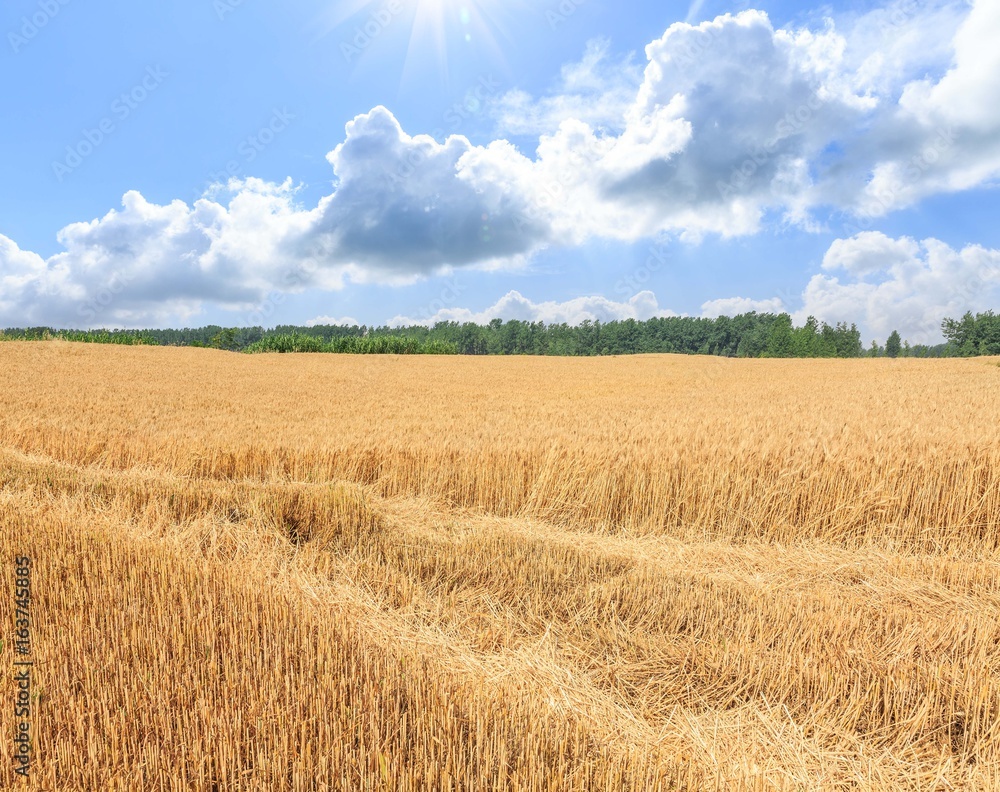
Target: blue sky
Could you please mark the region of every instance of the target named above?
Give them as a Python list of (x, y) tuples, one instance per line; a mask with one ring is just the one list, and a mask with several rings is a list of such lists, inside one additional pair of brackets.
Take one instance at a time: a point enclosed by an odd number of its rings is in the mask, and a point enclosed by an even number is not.
[(96, 8), (79, 0), (11, 0), (0, 13), (6, 123), (0, 126), (0, 325), (145, 326), (277, 324), (350, 319), (369, 324), (517, 318), (557, 321), (769, 310), (858, 322), (868, 339), (897, 328), (913, 341), (937, 341), (941, 317), (1000, 307), (1000, 229), (996, 189), (1000, 160), (1000, 14), (994, 1), (895, 0), (888, 2), (639, 3), (628, 0), (394, 0), (271, 4), (258, 0), (181, 0), (166, 6), (109, 1)]

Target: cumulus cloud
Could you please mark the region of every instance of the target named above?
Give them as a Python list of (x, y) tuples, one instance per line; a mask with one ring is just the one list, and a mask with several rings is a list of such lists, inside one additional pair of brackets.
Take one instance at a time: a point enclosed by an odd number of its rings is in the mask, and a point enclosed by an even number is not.
[(955, 34), (968, 14), (968, 6), (951, 0), (892, 0), (857, 17), (848, 16), (838, 20), (837, 25), (843, 32), (846, 44), (843, 57), (846, 71), (850, 74), (854, 89), (867, 95), (882, 96), (898, 96), (906, 84), (915, 78), (922, 79), (931, 73), (944, 74), (953, 59)]
[[(442, 142), (406, 132), (388, 109), (379, 106), (347, 123), (344, 139), (329, 155), (335, 188), (314, 207), (300, 206), (292, 181), (278, 185), (247, 178), (193, 203), (151, 204), (135, 191), (125, 195), (121, 208), (93, 221), (66, 226), (57, 236), (65, 249), (46, 261), (3, 237), (0, 246), (0, 304), (11, 321), (80, 324), (147, 323), (191, 316), (205, 303), (250, 311), (273, 292), (341, 288), (350, 281), (402, 284), (459, 267), (508, 268), (523, 266), (539, 250), (601, 238), (630, 242), (666, 232), (694, 242), (705, 234), (732, 236), (756, 233), (768, 219), (818, 229), (833, 210), (871, 219), (931, 195), (990, 183), (1000, 172), (1000, 7), (994, 0), (974, 0), (970, 6), (934, 0), (896, 0), (891, 6), (816, 29), (776, 29), (762, 11), (747, 11), (694, 25), (678, 22), (646, 47), (643, 73), (611, 57), (606, 42), (592, 42), (580, 63), (564, 68), (555, 94), (538, 99), (511, 93), (500, 103), (500, 118), (510, 131), (538, 134), (538, 146), (527, 153), (503, 138), (481, 146), (455, 135)], [(846, 244), (830, 255), (829, 266), (863, 282), (886, 255), (910, 262), (921, 256), (901, 247), (864, 251)], [(815, 288), (831, 301), (835, 277), (822, 276)]]
[(607, 42), (591, 42), (581, 62), (564, 68), (556, 93), (536, 100), (523, 93), (510, 92), (497, 103), (496, 113), (506, 133), (540, 135), (534, 152), (524, 153), (503, 139), (482, 147), (456, 136), (441, 144), (422, 136), (409, 137), (386, 109), (379, 108), (349, 124), (347, 139), (330, 157), (340, 184), (321, 211), (337, 254), (363, 267), (424, 273), (442, 265), (502, 264), (550, 245), (576, 245), (594, 237), (630, 241), (666, 232), (694, 241), (707, 233), (732, 236), (756, 233), (770, 213), (808, 230), (822, 227), (824, 212), (845, 211), (868, 219), (914, 203), (929, 194), (980, 185), (1000, 172), (1000, 95), (991, 43), (1000, 33), (996, 4), (981, 0), (962, 12), (952, 3), (900, 1), (846, 22), (842, 31), (830, 19), (823, 29), (775, 29), (763, 11), (747, 11), (698, 24), (676, 23), (647, 47), (645, 72), (611, 60)]
[(619, 131), (624, 124), (625, 114), (634, 102), (638, 87), (642, 80), (642, 71), (631, 55), (621, 59), (615, 59), (610, 52), (611, 42), (606, 39), (596, 39), (588, 42), (584, 56), (580, 62), (563, 66), (558, 84), (549, 95), (536, 99), (522, 89), (508, 92), (491, 104), (491, 111), (498, 124), (498, 131), (503, 135), (539, 135), (553, 132), (566, 119), (575, 119), (595, 128)]
[(546, 242), (550, 231), (545, 221), (531, 213), (527, 196), (500, 177), (498, 170), (521, 159), (510, 144), (500, 140), (485, 149), (472, 146), (466, 138), (452, 135), (442, 145), (429, 136), (408, 136), (388, 109), (379, 107), (347, 124), (346, 140), (328, 155), (338, 182), (334, 193), (321, 201), (312, 230), (312, 242), (321, 244), (335, 261), (352, 263), (360, 269), (375, 269), (407, 275), (426, 274), (446, 266), (460, 266), (509, 259), (530, 253)]
[(21, 250), (13, 240), (0, 234), (0, 315), (22, 321), (21, 317), (27, 318), (29, 323), (44, 310), (45, 304), (66, 288), (65, 282), (67, 277), (65, 270), (55, 269), (49, 272), (45, 261), (35, 253)]
[[(825, 256), (821, 267), (830, 274), (817, 274), (811, 278), (801, 296), (801, 308), (791, 315), (800, 325), (810, 315), (830, 324), (841, 322), (857, 323), (867, 336), (883, 341), (894, 330), (913, 343), (938, 343), (942, 342), (941, 323), (947, 317), (956, 318), (967, 311), (979, 312), (993, 309), (1000, 300), (1000, 251), (970, 244), (958, 250), (932, 237), (919, 241), (908, 237), (894, 239), (877, 232), (865, 232), (850, 238), (833, 241)], [(749, 310), (783, 310), (781, 299), (754, 302), (741, 297), (706, 302), (704, 315), (733, 314)]]
[(519, 108), (532, 123), (546, 121), (552, 128), (542, 134), (532, 166), (510, 176), (530, 175), (525, 194), (550, 184), (574, 198), (552, 221), (565, 232), (630, 240), (666, 230), (695, 240), (706, 232), (728, 236), (755, 233), (770, 212), (810, 230), (822, 227), (824, 213), (841, 210), (862, 218), (878, 217), (937, 193), (965, 189), (988, 182), (1000, 173), (1000, 53), (993, 42), (1000, 38), (1000, 6), (990, 0), (975, 0), (971, 7), (938, 1), (900, 0), (837, 26), (831, 19), (823, 29), (775, 29), (764, 12), (748, 11), (697, 24), (676, 23), (646, 48), (647, 64), (641, 84), (615, 131), (598, 131), (588, 119), (602, 116), (604, 93), (588, 104), (586, 96), (567, 91), (562, 98), (576, 103), (576, 114), (559, 122), (543, 109), (559, 107), (559, 96)]
[(835, 240), (824, 257), (822, 267), (827, 270), (842, 270), (855, 276), (862, 277), (905, 264), (911, 261), (918, 255), (919, 246), (915, 240), (906, 237), (899, 239), (892, 239), (878, 232), (865, 232), (851, 238)]
[(809, 165), (836, 135), (849, 133), (875, 101), (852, 92), (842, 78), (838, 56), (843, 41), (833, 30), (818, 34), (775, 30), (764, 12), (749, 11), (696, 25), (677, 23), (646, 48), (647, 64), (642, 81), (614, 131), (597, 129), (585, 119), (601, 112), (582, 110), (541, 136), (534, 156), (498, 172), (548, 218), (554, 242), (577, 243), (593, 236), (631, 241), (663, 232), (676, 232), (694, 241), (707, 232), (730, 236), (756, 232), (767, 210), (783, 206), (790, 216), (802, 220), (813, 184)]
[(986, 132), (995, 131), (1000, 120), (1000, 107), (996, 101), (1000, 86), (1000, 52), (996, 45), (1000, 24), (1000, 5), (986, 0), (976, 0), (958, 30), (954, 40), (954, 55), (952, 68), (936, 83), (926, 78), (907, 84), (900, 105), (920, 119), (936, 117), (946, 122), (963, 125), (970, 130)]
[(178, 200), (164, 206), (149, 203), (139, 192), (130, 191), (123, 197), (122, 208), (93, 221), (70, 224), (59, 232), (58, 240), (65, 250), (45, 260), (21, 250), (10, 240), (0, 236), (0, 276), (3, 286), (0, 302), (7, 321), (19, 324), (52, 323), (78, 326), (180, 320), (194, 314), (205, 300), (229, 307), (251, 304), (281, 279), (282, 269), (297, 266), (285, 253), (285, 241), (298, 235), (307, 221), (306, 214), (294, 209), (291, 184), (275, 185), (252, 179), (230, 185), (234, 193), (227, 206), (205, 199), (190, 206)]
[(740, 297), (716, 299), (706, 302), (702, 306), (702, 316), (709, 318), (716, 318), (722, 316), (735, 316), (752, 312), (763, 313), (782, 313), (785, 309), (781, 298), (773, 298), (758, 300)]
[(362, 323), (352, 317), (344, 317), (338, 318), (324, 315), (304, 322), (306, 327), (329, 326), (351, 327), (356, 326), (361, 326)]
[(645, 320), (656, 317), (675, 316), (673, 312), (659, 307), (655, 294), (649, 291), (641, 291), (625, 302), (616, 302), (601, 296), (580, 297), (563, 302), (550, 301), (535, 303), (516, 291), (512, 290), (490, 307), (478, 313), (464, 308), (443, 308), (429, 318), (415, 318), (398, 316), (389, 321), (390, 326), (432, 325), (447, 321), (486, 324), (493, 319), (512, 320), (558, 324), (578, 325), (587, 320), (605, 322), (628, 319)]
[[(878, 217), (915, 203), (930, 195), (964, 190), (992, 181), (1000, 172), (1000, 55), (994, 43), (1000, 38), (1000, 6), (990, 0), (975, 0), (969, 7), (964, 4), (932, 4), (926, 13), (914, 11), (907, 23), (888, 28), (888, 42), (909, 30), (911, 54), (923, 53), (930, 64), (939, 62), (943, 41), (948, 43), (944, 74), (938, 79), (916, 72), (897, 92), (884, 97), (864, 136), (859, 136), (847, 149), (844, 159), (850, 179), (831, 180), (831, 192), (861, 216)], [(852, 175), (867, 166), (870, 175), (859, 192), (850, 188), (858, 180)], [(898, 50), (900, 42), (889, 45)]]
[(198, 312), (205, 303), (245, 312), (249, 321), (262, 322), (259, 309), (274, 292), (342, 289), (346, 282), (404, 283), (453, 266), (513, 267), (545, 243), (549, 230), (524, 197), (501, 183), (488, 184), (490, 171), (503, 166), (504, 156), (516, 156), (509, 144), (496, 142), (488, 150), (475, 148), (463, 137), (451, 137), (443, 145), (426, 136), (407, 136), (389, 111), (380, 107), (349, 122), (345, 141), (329, 154), (338, 186), (312, 210), (299, 206), (291, 180), (278, 185), (251, 178), (217, 186), (191, 206), (179, 200), (156, 206), (134, 190), (123, 196), (122, 207), (94, 220), (68, 225), (56, 237), (65, 250), (45, 260), (0, 236), (0, 305), (9, 324), (41, 323), (76, 326), (150, 324), (182, 321)]
[(959, 251), (932, 237), (919, 242), (907, 237), (893, 240), (880, 233), (863, 233), (849, 239), (835, 241), (823, 261), (823, 269), (842, 272), (843, 275), (814, 275), (803, 292), (803, 307), (795, 316), (800, 319), (810, 314), (829, 322), (844, 321), (861, 321), (874, 337), (884, 340), (892, 330), (898, 330), (904, 338), (917, 343), (936, 343), (941, 341), (941, 322), (946, 317), (956, 317), (968, 310), (983, 311), (995, 307), (1000, 296), (1000, 251), (970, 244)]

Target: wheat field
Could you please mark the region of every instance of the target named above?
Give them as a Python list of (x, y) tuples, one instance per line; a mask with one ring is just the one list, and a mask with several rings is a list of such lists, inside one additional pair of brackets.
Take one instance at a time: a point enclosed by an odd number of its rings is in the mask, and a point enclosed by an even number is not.
[(729, 360), (704, 357), (536, 358), (245, 356), (207, 350), (109, 347), (40, 342), (0, 344), (0, 516), (3, 727), (10, 733), (14, 556), (33, 559), (34, 765), (26, 783), (3, 761), (0, 786), (54, 790), (986, 790), (1000, 788), (1000, 371), (994, 360)]

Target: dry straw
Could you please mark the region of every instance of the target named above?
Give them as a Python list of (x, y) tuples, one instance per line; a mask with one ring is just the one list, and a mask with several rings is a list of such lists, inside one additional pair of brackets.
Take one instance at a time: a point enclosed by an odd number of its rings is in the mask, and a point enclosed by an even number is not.
[[(592, 360), (242, 356), (194, 350), (97, 348), (49, 342), (0, 345), (0, 547), (5, 558), (29, 552), (35, 561), (36, 757), (30, 789), (63, 790), (407, 790), (1000, 789), (1000, 369), (985, 361), (734, 361), (666, 356)], [(10, 596), (2, 597), (0, 621), (11, 624)], [(0, 583), (10, 592), (14, 568), (7, 563)], [(5, 762), (0, 786), (14, 782)]]

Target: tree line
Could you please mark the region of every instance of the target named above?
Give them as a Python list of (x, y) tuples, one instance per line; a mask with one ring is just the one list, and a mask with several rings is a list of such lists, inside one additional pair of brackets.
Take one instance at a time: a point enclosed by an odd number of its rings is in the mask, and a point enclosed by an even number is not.
[(733, 357), (821, 358), (894, 357), (953, 357), (1000, 354), (1000, 319), (992, 311), (943, 321), (942, 330), (947, 342), (933, 346), (909, 344), (894, 330), (883, 345), (874, 342), (864, 349), (857, 326), (843, 322), (831, 325), (809, 316), (802, 326), (795, 326), (790, 314), (749, 312), (732, 317), (665, 317), (646, 320), (584, 321), (578, 325), (494, 319), (485, 325), (468, 322), (439, 322), (432, 326), (292, 326), (227, 328), (215, 325), (198, 328), (133, 330), (58, 330), (44, 327), (7, 329), (0, 334), (0, 340), (27, 340), (53, 338), (92, 343), (205, 347), (242, 352), (330, 352), (350, 354), (431, 354), (587, 356), (656, 353), (700, 354)]

